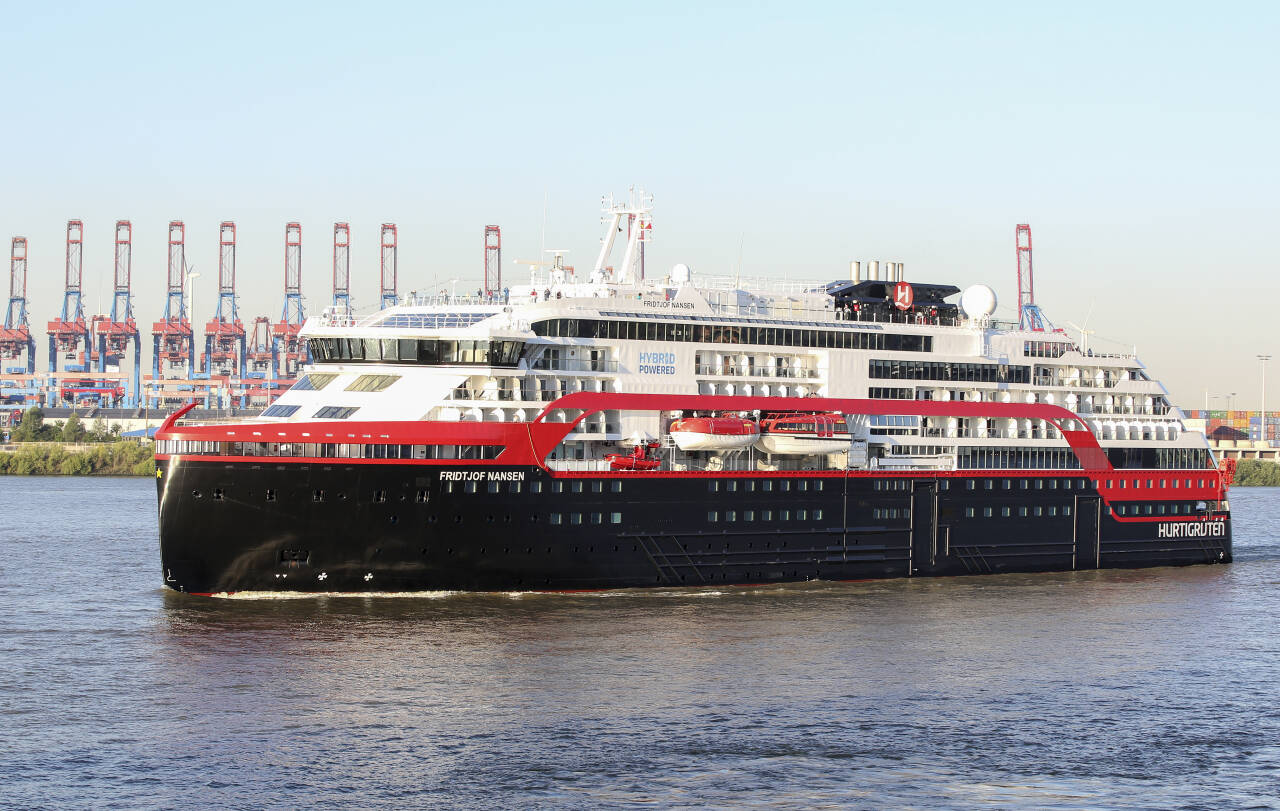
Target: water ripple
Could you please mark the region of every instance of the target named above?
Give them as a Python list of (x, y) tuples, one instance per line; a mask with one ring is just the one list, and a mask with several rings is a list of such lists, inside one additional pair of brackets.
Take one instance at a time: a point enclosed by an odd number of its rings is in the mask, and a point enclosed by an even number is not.
[(233, 808), (341, 806), (768, 808), (1280, 808), (1280, 715), (1274, 711), (1280, 644), (1275, 628), (1280, 578), (1280, 490), (1233, 492), (1238, 562), (1229, 566), (743, 588), (556, 594), (317, 596), (238, 595), (232, 601), (194, 598), (159, 589), (153, 484), (138, 479), (8, 479), (3, 482), (7, 521), (0, 536), (0, 806), (131, 808), (197, 804)]

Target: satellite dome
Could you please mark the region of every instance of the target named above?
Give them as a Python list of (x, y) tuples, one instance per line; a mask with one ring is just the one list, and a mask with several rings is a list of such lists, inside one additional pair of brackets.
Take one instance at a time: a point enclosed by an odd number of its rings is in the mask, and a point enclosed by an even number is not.
[(989, 317), (994, 313), (997, 305), (997, 298), (992, 288), (986, 285), (979, 284), (966, 288), (961, 295), (960, 305), (966, 316), (973, 318)]
[(690, 282), (692, 272), (690, 268), (687, 264), (680, 263), (675, 265), (671, 270), (670, 277), (673, 283), (678, 284), (685, 284)]

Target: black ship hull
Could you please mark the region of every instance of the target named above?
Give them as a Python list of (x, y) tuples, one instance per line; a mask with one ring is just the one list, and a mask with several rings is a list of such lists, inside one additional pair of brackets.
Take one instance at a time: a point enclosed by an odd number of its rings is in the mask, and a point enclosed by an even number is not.
[(1229, 516), (1206, 512), (1206, 504), (1158, 501), (1134, 511), (1145, 517), (1125, 521), (1108, 508), (1088, 476), (1015, 472), (923, 475), (810, 474), (549, 474), (538, 466), (457, 468), (390, 462), (381, 464), (259, 463), (171, 458), (157, 461), (163, 582), (176, 590), (202, 594), (256, 591), (343, 592), (570, 590), (738, 584), (1142, 567), (1227, 562), (1232, 558)]

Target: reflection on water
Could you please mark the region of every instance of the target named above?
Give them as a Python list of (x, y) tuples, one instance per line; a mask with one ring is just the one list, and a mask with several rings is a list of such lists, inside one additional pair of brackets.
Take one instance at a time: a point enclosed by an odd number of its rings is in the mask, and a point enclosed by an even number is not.
[(159, 590), (152, 485), (136, 480), (9, 479), (2, 484), (23, 507), (0, 533), (0, 716), (9, 732), (0, 743), (0, 804), (162, 806), (193, 802), (224, 806), (356, 805), (360, 807), (566, 805), (950, 807), (1268, 807), (1280, 793), (1280, 722), (1273, 708), (1280, 653), (1274, 629), (1280, 573), (1280, 491), (1234, 491), (1238, 563), (1228, 566), (925, 580), (560, 595), (524, 594), (211, 600)]

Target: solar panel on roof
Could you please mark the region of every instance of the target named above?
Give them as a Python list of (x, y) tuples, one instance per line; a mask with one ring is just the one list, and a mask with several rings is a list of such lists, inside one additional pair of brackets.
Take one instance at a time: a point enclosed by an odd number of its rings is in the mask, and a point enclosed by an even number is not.
[(464, 313), (393, 313), (372, 326), (382, 328), (423, 329), (456, 328), (467, 327), (492, 317), (495, 313), (473, 312)]

